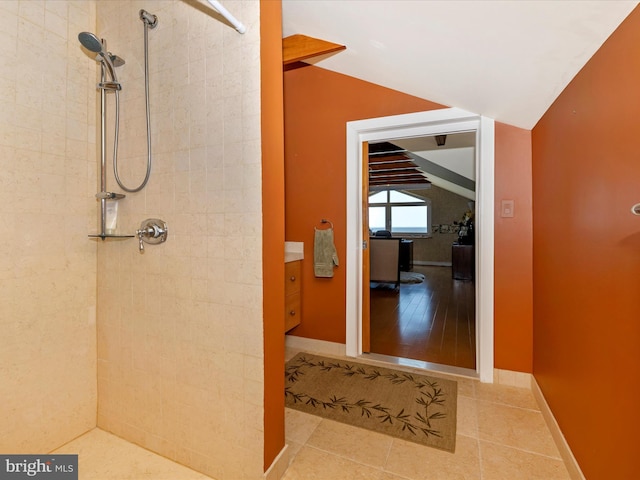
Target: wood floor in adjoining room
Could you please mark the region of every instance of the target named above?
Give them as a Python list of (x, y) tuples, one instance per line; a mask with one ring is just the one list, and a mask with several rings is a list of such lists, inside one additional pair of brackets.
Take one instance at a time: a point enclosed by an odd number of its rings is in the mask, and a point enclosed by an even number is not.
[(371, 300), (370, 329), (371, 353), (375, 353), (471, 369), (475, 369), (475, 289), (473, 281), (452, 280), (451, 267), (429, 266), (414, 266), (413, 271), (425, 275), (425, 281), (417, 284), (401, 284), (399, 292), (388, 285), (379, 285), (371, 287)]

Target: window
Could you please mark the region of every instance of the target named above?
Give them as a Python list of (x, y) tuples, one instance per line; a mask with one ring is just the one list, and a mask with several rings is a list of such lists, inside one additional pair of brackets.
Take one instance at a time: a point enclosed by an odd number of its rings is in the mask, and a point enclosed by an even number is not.
[(385, 190), (373, 193), (369, 197), (369, 228), (373, 234), (379, 230), (389, 230), (392, 234), (403, 235), (430, 235), (430, 201), (408, 193), (392, 190)]

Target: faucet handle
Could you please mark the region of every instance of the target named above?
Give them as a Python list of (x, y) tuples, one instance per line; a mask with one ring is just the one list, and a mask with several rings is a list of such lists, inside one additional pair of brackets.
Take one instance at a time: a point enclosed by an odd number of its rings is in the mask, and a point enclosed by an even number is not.
[(143, 239), (144, 231), (141, 229), (140, 229), (136, 231), (139, 241), (139, 250), (141, 254), (144, 253), (144, 244)]
[(144, 243), (155, 245), (165, 242), (168, 234), (168, 228), (166, 223), (161, 219), (147, 219), (142, 222), (139, 229), (136, 231), (139, 241), (139, 247), (140, 253), (144, 253)]

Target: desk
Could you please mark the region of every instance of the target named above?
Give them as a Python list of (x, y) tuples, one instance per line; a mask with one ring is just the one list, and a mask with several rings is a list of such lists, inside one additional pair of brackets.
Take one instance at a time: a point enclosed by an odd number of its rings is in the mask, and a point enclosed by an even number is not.
[(400, 269), (402, 271), (411, 271), (413, 267), (413, 240), (401, 239), (400, 246), (400, 259), (399, 257)]

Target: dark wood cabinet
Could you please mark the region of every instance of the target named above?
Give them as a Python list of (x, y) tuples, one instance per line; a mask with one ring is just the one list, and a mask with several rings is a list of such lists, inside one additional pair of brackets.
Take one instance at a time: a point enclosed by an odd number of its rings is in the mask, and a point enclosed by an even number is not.
[(400, 243), (400, 256), (399, 260), (400, 266), (400, 271), (411, 271), (413, 267), (413, 240), (408, 240), (402, 239)]
[(464, 280), (473, 280), (474, 278), (475, 269), (474, 246), (472, 245), (465, 245), (454, 243), (452, 246), (452, 273), (453, 279)]

